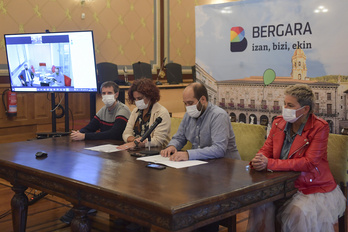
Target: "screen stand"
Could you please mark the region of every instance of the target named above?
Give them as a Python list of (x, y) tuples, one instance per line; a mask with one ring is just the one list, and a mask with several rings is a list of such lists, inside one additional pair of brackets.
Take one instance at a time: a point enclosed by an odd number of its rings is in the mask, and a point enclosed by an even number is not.
[[(57, 132), (56, 127), (56, 112), (54, 111), (52, 111), (52, 133), (53, 137), (54, 135), (58, 136), (67, 135), (67, 132), (69, 132), (69, 104), (68, 93), (64, 93), (65, 107), (65, 115), (64, 113), (65, 119), (65, 133)], [(52, 109), (54, 109), (56, 108), (55, 97), (55, 93), (51, 93), (51, 105)]]
[(64, 93), (65, 97), (65, 132), (69, 132), (69, 106), (68, 93), (66, 93), (68, 92)]
[(90, 120), (92, 120), (96, 114), (96, 93), (90, 93)]
[[(52, 111), (52, 133), (55, 133), (56, 131), (56, 113), (55, 111), (56, 110)], [(51, 109), (55, 109), (55, 93), (51, 93)]]

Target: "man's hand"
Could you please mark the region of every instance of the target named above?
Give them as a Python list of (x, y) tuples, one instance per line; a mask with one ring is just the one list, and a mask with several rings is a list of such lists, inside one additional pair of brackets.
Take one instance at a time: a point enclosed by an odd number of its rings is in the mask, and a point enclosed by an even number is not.
[(83, 133), (78, 132), (80, 131), (72, 131), (70, 137), (72, 140), (77, 140), (75, 141), (84, 140), (85, 138), (85, 134)]
[(161, 156), (166, 157), (172, 156), (170, 155), (176, 153), (177, 153), (177, 149), (173, 146), (170, 146), (168, 147), (160, 152)]
[(254, 169), (258, 171), (263, 171), (261, 170), (267, 169), (268, 162), (268, 158), (262, 154), (261, 153), (257, 153), (259, 154), (256, 154), (254, 158), (251, 161), (251, 163)]
[(172, 155), (171, 155), (169, 159), (172, 161), (184, 161), (189, 159), (189, 156), (187, 151), (181, 151), (177, 152)]

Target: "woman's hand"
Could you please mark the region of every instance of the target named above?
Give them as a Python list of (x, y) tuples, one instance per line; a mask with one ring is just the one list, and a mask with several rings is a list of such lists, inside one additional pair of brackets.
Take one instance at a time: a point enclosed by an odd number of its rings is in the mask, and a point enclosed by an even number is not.
[(268, 158), (262, 154), (260, 153), (256, 154), (255, 156), (251, 161), (251, 163), (254, 169), (258, 171), (261, 171), (267, 169), (268, 162)]
[(117, 149), (127, 150), (132, 148), (135, 147), (135, 143), (133, 142), (128, 142), (130, 143), (126, 143), (122, 145), (117, 147)]
[(126, 150), (136, 147), (135, 140), (138, 142), (138, 147), (145, 147), (145, 141), (148, 141), (146, 140), (142, 142), (140, 142), (140, 139), (142, 138), (138, 138), (134, 140), (134, 141), (123, 144), (123, 145), (117, 147), (118, 149), (122, 149)]

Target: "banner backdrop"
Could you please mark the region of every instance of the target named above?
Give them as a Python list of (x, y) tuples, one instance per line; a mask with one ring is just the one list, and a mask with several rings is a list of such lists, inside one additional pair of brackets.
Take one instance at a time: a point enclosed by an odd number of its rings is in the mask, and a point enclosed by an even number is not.
[(348, 75), (348, 13), (348, 0), (340, 0), (321, 1), (315, 0), (294, 0), (290, 1), (278, 0), (269, 0), (257, 1), (249, 0), (211, 5), (196, 6), (196, 63), (214, 78), (219, 81), (237, 79), (253, 76), (262, 76), (266, 70), (273, 69), (277, 76), (290, 76), (292, 66), (291, 59), (296, 48), (301, 48), (306, 55), (307, 77), (316, 77), (328, 75)]

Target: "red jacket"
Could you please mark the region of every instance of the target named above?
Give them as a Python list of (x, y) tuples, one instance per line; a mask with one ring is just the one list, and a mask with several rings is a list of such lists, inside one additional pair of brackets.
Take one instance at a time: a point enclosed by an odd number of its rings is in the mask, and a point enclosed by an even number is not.
[(302, 132), (302, 135), (296, 135), (289, 152), (288, 158), (284, 160), (279, 159), (281, 152), (285, 136), (284, 130), (287, 122), (279, 115), (274, 121), (269, 135), (265, 143), (259, 152), (268, 157), (268, 162), (267, 169), (274, 171), (299, 171), (302, 173), (295, 182), (295, 187), (305, 194), (321, 192), (321, 193), (333, 191), (337, 185), (330, 171), (327, 156), (327, 148), (329, 132), (329, 128), (328, 123), (324, 120), (319, 118), (312, 114), (311, 113)]

